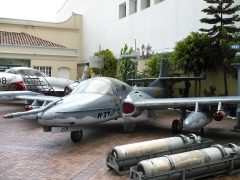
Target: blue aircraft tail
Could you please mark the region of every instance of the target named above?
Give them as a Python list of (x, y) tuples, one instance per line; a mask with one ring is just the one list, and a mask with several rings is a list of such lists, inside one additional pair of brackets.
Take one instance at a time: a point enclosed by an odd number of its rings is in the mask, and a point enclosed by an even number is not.
[(150, 87), (156, 87), (167, 88), (167, 81), (162, 79), (163, 77), (167, 77), (168, 75), (168, 70), (167, 61), (166, 59), (162, 59), (161, 61), (160, 68), (160, 72), (159, 76), (155, 81), (150, 84)]

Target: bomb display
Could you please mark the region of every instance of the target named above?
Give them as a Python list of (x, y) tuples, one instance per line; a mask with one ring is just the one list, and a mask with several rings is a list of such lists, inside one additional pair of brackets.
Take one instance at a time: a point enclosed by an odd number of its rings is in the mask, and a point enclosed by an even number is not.
[(132, 167), (130, 177), (135, 180), (140, 179), (153, 179), (159, 177), (156, 179), (164, 179), (168, 176), (168, 179), (181, 179), (181, 177), (189, 178), (204, 177), (211, 175), (218, 174), (222, 174), (229, 173), (233, 171), (239, 170), (240, 166), (240, 147), (233, 144), (229, 144), (224, 146), (220, 145), (214, 145), (208, 148), (197, 150), (181, 153), (170, 155), (166, 155), (161, 157), (140, 161), (135, 170)]
[(148, 141), (129, 144), (114, 147), (107, 155), (106, 160), (106, 164), (110, 169), (114, 169), (119, 175), (123, 175), (129, 173), (130, 166), (135, 166), (141, 161), (147, 159), (158, 157), (165, 155), (171, 155), (169, 154), (184, 152), (192, 150), (204, 148), (208, 147), (212, 145), (212, 140), (191, 134), (187, 136), (183, 135), (179, 135), (174, 137), (167, 138)]

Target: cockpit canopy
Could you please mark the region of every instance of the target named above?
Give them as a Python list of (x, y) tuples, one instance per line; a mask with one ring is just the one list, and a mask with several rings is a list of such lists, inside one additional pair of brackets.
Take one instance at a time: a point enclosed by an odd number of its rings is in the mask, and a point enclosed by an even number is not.
[(113, 90), (110, 84), (104, 81), (96, 79), (90, 79), (88, 80), (82, 81), (74, 90), (72, 93), (72, 94), (77, 93), (92, 93), (106, 95), (113, 95)]
[(111, 78), (102, 77), (98, 78), (94, 78), (87, 80), (83, 81), (75, 88), (71, 94), (80, 93), (92, 93), (106, 95), (112, 95), (114, 94), (114, 90), (113, 87), (114, 87), (116, 91), (125, 90), (125, 91), (129, 91), (129, 85), (126, 84), (118, 80)]
[(5, 72), (15, 74), (19, 74), (25, 76), (25, 75), (30, 76), (34, 76), (41, 77), (41, 76), (45, 77), (47, 76), (43, 73), (35, 69), (26, 67), (14, 67), (16, 68), (12, 68), (5, 71)]

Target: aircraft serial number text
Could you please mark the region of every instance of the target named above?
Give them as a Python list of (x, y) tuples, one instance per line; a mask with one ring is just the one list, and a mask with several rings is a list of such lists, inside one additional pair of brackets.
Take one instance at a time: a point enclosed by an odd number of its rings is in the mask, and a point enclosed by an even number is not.
[(106, 118), (110, 116), (110, 112), (104, 112), (102, 113), (98, 113), (98, 119), (101, 119)]
[(5, 77), (1, 77), (3, 78), (0, 78), (0, 83), (2, 84), (6, 84), (7, 83), (7, 79)]

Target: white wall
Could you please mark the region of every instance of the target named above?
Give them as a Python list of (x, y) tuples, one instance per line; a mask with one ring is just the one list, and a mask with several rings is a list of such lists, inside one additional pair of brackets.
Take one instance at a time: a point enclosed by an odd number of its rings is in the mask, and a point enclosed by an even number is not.
[[(177, 42), (187, 36), (191, 31), (196, 31), (204, 25), (198, 20), (206, 15), (200, 11), (207, 6), (203, 0), (166, 0), (154, 5), (155, 1), (151, 0), (151, 7), (141, 10), (140, 4), (142, 0), (138, 0), (138, 12), (129, 15), (129, 0), (66, 0), (65, 4), (59, 12), (58, 11), (59, 20), (63, 20), (70, 16), (72, 12), (78, 13), (83, 15), (83, 60), (87, 60), (95, 52), (99, 50), (100, 45), (102, 50), (108, 48), (113, 51), (115, 55), (119, 55), (121, 49), (126, 42), (130, 46), (134, 47), (136, 38), (137, 46), (139, 49), (143, 43), (145, 45), (149, 44), (152, 46), (152, 50), (156, 52), (167, 51), (172, 50)], [(119, 19), (119, 5), (126, 2), (127, 9), (127, 13), (126, 17)], [(236, 0), (236, 3), (240, 3), (240, 0)]]

